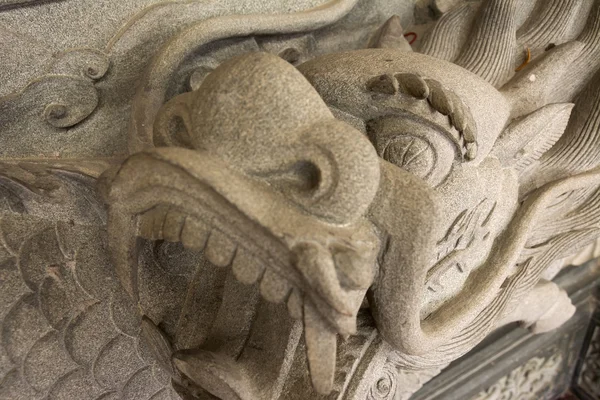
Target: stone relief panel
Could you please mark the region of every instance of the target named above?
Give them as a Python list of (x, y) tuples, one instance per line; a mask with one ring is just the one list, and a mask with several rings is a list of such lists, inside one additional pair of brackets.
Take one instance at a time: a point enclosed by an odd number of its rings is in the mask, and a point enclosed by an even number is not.
[(585, 394), (593, 398), (600, 396), (600, 327), (596, 326), (592, 334), (591, 339), (584, 355), (577, 383), (579, 388), (583, 390)]
[[(7, 68), (8, 91), (0, 99), (0, 136), (2, 215), (7, 288), (2, 323), (3, 389), (9, 396), (70, 398), (66, 391), (90, 385), (89, 398), (284, 399), (302, 398), (391, 399), (400, 388), (417, 387), (447, 364), (468, 352), (496, 327), (516, 321), (541, 334), (566, 322), (575, 311), (566, 293), (549, 280), (557, 266), (600, 238), (600, 169), (598, 116), (600, 112), (600, 2), (488, 0), (457, 5), (432, 24), (413, 50), (404, 33), (404, 6), (353, 0), (312, 1), (299, 4), (139, 1), (123, 2), (129, 12), (83, 45), (63, 23), (50, 42), (61, 48), (25, 70)], [(19, 48), (28, 28), (16, 26), (28, 4), (0, 14), (0, 29), (10, 32), (3, 46)], [(39, 4), (40, 16), (47, 9), (62, 15), (70, 2)], [(24, 64), (17, 50), (7, 59)]]
[(483, 391), (477, 396), (472, 400), (538, 400), (545, 399), (544, 395), (548, 388), (552, 387), (553, 380), (558, 374), (562, 366), (562, 358), (560, 354), (547, 359), (536, 357), (531, 359), (524, 365), (516, 369), (489, 388)]

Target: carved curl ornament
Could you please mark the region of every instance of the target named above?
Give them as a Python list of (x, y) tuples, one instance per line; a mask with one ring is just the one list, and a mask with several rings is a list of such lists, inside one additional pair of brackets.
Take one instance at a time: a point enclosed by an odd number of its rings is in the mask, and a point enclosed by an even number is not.
[[(183, 397), (232, 399), (307, 398), (308, 393), (342, 399), (393, 398), (399, 374), (440, 368), (470, 350), (496, 326), (518, 320), (540, 333), (554, 328), (572, 316), (574, 306), (554, 284), (541, 279), (547, 269), (600, 237), (600, 74), (600, 2), (593, 3), (586, 26), (578, 26), (571, 17), (580, 10), (575, 2), (543, 1), (534, 7), (515, 0), (491, 0), (463, 5), (447, 13), (434, 25), (416, 53), (406, 43), (397, 19), (391, 19), (377, 34), (372, 48), (317, 56), (297, 67), (272, 53), (252, 52), (236, 56), (194, 78), (193, 91), (173, 95), (169, 80), (188, 58), (208, 43), (233, 37), (299, 33), (337, 22), (355, 6), (356, 0), (335, 0), (313, 10), (282, 16), (265, 15), (213, 18), (184, 29), (161, 47), (142, 78), (132, 105), (128, 159), (103, 174), (100, 187), (108, 207), (109, 245), (117, 275), (143, 316), (140, 333)], [(191, 258), (196, 268), (181, 308), (172, 310), (178, 321), (170, 326), (142, 306), (153, 286), (144, 270), (152, 262), (171, 269)], [(44, 111), (47, 124), (67, 128), (92, 113), (97, 101), (91, 80), (107, 71), (101, 54), (95, 54), (103, 65), (91, 76), (79, 76), (77, 70), (67, 79), (87, 93), (71, 107), (51, 97)], [(25, 97), (45, 84), (45, 77), (19, 95)], [(17, 107), (14, 98), (3, 98), (0, 107)], [(524, 64), (523, 45), (533, 60)]]
[(529, 360), (523, 365), (512, 371), (490, 387), (476, 395), (472, 400), (492, 400), (501, 399), (511, 400), (515, 399), (522, 400), (534, 400), (544, 396), (544, 391), (552, 387), (553, 382), (559, 374), (563, 363), (562, 356), (558, 354), (547, 359), (545, 358), (535, 357)]

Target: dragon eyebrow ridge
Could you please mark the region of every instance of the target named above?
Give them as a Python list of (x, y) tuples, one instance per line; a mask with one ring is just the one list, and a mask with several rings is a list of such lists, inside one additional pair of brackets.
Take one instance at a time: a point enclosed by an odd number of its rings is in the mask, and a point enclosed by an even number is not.
[(463, 150), (463, 156), (468, 160), (474, 159), (477, 154), (477, 135), (476, 126), (469, 107), (451, 90), (443, 86), (439, 81), (432, 79), (425, 79), (418, 74), (410, 73), (400, 73), (396, 74), (384, 74), (373, 77), (367, 83), (367, 90), (388, 96), (402, 94), (411, 97), (417, 101), (426, 100), (433, 110), (449, 117), (450, 125), (459, 132), (458, 144)]

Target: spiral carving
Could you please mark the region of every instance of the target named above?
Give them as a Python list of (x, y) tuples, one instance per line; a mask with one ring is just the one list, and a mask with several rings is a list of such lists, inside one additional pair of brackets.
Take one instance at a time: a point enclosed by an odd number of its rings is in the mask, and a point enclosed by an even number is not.
[(110, 60), (106, 54), (98, 50), (84, 48), (86, 49), (73, 49), (62, 52), (54, 56), (55, 59), (47, 71), (47, 74), (77, 76), (93, 80), (97, 80), (103, 77), (106, 73), (110, 65)]
[(387, 363), (383, 368), (377, 379), (373, 383), (367, 396), (367, 400), (392, 400), (395, 396), (397, 385), (397, 370), (391, 363)]

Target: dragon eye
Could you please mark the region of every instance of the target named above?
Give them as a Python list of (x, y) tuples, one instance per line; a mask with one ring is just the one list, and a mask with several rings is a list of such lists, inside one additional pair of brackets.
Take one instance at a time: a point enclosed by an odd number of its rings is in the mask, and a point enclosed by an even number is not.
[(402, 116), (392, 116), (369, 121), (366, 126), (368, 135), (381, 158), (421, 178), (433, 186), (437, 186), (447, 177), (451, 170), (454, 162), (458, 158), (457, 148), (446, 134), (431, 124), (426, 123), (414, 118)]
[(398, 136), (389, 141), (385, 147), (382, 155), (384, 159), (424, 179), (430, 175), (435, 165), (435, 154), (434, 150), (426, 140), (415, 136), (407, 135), (405, 136)]

